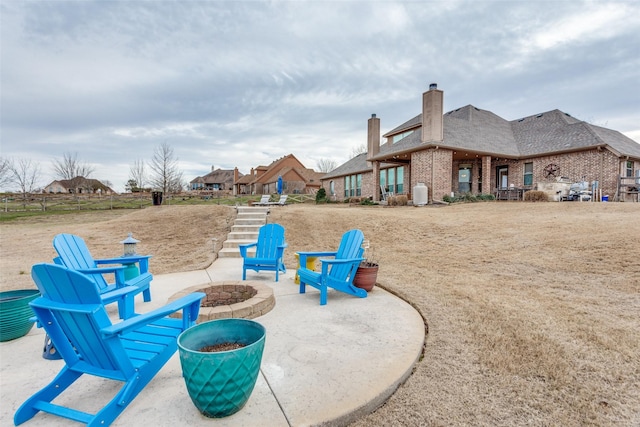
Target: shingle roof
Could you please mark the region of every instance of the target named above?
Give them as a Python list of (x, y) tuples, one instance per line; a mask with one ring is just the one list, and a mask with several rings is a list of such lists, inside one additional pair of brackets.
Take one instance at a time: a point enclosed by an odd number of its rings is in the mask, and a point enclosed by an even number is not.
[(210, 184), (227, 183), (232, 184), (234, 177), (234, 170), (227, 170), (217, 169), (201, 177), (197, 177), (189, 183), (206, 183)]
[(361, 153), (335, 169), (326, 174), (322, 179), (325, 180), (333, 177), (349, 175), (368, 171), (372, 170), (372, 166), (367, 166), (367, 160), (366, 162), (367, 153)]
[[(486, 154), (517, 158), (538, 156), (561, 152), (578, 150), (605, 145), (620, 155), (640, 158), (640, 144), (617, 131), (589, 124), (557, 109), (511, 121), (504, 119), (489, 111), (468, 105), (446, 113), (443, 117), (444, 141), (437, 143), (421, 143), (421, 113), (382, 136), (389, 137), (411, 129), (415, 131), (394, 144), (388, 143), (382, 144), (375, 159), (383, 159), (396, 154), (414, 151), (436, 145), (461, 150), (467, 150)], [(371, 170), (366, 161), (366, 154), (360, 154), (327, 174), (323, 179), (352, 174)]]
[[(479, 109), (470, 105), (446, 113), (443, 117), (444, 133), (444, 141), (438, 144), (450, 148), (511, 157), (526, 157), (607, 145), (622, 155), (640, 157), (640, 144), (616, 131), (589, 124), (557, 109), (511, 121), (506, 120), (489, 111)], [(422, 145), (420, 127), (416, 131), (394, 144), (383, 144), (377, 159), (385, 155), (415, 150)], [(408, 129), (409, 125), (421, 119), (421, 114), (384, 135), (389, 136)], [(424, 144), (425, 147), (434, 144)]]

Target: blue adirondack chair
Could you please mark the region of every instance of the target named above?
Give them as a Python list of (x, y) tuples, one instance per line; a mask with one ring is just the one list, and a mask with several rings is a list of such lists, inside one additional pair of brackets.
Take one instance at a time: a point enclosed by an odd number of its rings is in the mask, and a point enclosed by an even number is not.
[[(356, 287), (352, 284), (355, 274), (361, 261), (364, 250), (362, 246), (364, 237), (362, 231), (355, 229), (346, 232), (342, 237), (338, 250), (334, 252), (298, 252), (301, 267), (297, 271), (300, 283), (299, 293), (305, 293), (307, 284), (320, 290), (320, 305), (326, 305), (328, 288), (332, 288), (345, 293), (362, 298), (367, 297), (367, 292), (363, 289)], [(321, 267), (320, 273), (307, 268), (307, 257), (320, 257)]]
[[(87, 275), (53, 264), (37, 264), (32, 267), (32, 276), (42, 296), (30, 303), (38, 319), (66, 364), (52, 382), (25, 401), (14, 415), (14, 423), (18, 425), (30, 419), (41, 411), (84, 423), (90, 426), (108, 426), (127, 406), (149, 382), (177, 350), (177, 338), (180, 333), (194, 324), (197, 318), (203, 293), (193, 293), (151, 312), (136, 316), (116, 324), (112, 324), (105, 309), (96, 285)], [(88, 374), (124, 383), (121, 389), (104, 407), (94, 414), (84, 412), (51, 402), (84, 374)], [(181, 319), (167, 317), (178, 310), (183, 310)], [(125, 287), (116, 292), (127, 292)]]
[[(275, 271), (275, 281), (278, 282), (280, 272), (286, 273), (286, 268), (284, 264), (284, 251), (287, 246), (284, 227), (278, 224), (266, 224), (260, 227), (258, 238), (255, 243), (239, 245), (240, 253), (243, 259), (243, 271), (242, 280), (246, 280), (246, 271), (249, 269), (256, 271)], [(248, 249), (255, 246), (255, 255), (251, 257), (248, 253)]]
[[(87, 275), (97, 286), (105, 304), (117, 301), (120, 317), (125, 319), (134, 315), (135, 311), (133, 298), (137, 294), (142, 292), (144, 301), (151, 301), (150, 284), (153, 277), (148, 268), (150, 255), (138, 255), (105, 259), (94, 259), (82, 238), (71, 234), (57, 234), (53, 240), (53, 246), (59, 256), (53, 261), (70, 269), (79, 271)], [(137, 263), (139, 271), (137, 276), (126, 279), (125, 274), (126, 267)], [(130, 287), (128, 294), (112, 294), (111, 292), (126, 286)], [(114, 283), (108, 283), (103, 274), (113, 274), (115, 278)]]

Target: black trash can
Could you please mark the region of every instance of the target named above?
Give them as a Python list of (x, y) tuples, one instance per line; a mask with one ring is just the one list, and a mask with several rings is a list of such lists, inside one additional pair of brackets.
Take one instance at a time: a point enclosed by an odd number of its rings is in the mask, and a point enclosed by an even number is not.
[(152, 194), (152, 198), (153, 204), (154, 206), (158, 206), (162, 204), (163, 192), (161, 191), (153, 191)]

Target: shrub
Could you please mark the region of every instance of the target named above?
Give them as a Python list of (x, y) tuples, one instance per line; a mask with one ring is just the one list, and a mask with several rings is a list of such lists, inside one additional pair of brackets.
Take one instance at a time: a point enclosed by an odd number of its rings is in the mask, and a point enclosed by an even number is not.
[(492, 194), (481, 194), (476, 196), (479, 200), (488, 201), (490, 201), (495, 200), (495, 196)]
[(408, 196), (404, 195), (399, 195), (397, 196), (396, 197), (396, 201), (397, 205), (402, 206), (407, 206), (408, 204)]
[(317, 192), (315, 198), (315, 200), (316, 204), (321, 203), (327, 202), (326, 191), (325, 189), (321, 187)]
[(443, 196), (442, 200), (448, 203), (471, 202), (488, 201), (495, 200), (495, 196), (491, 194), (482, 194), (474, 195), (471, 193), (464, 193), (462, 194), (457, 194), (452, 197), (448, 195)]
[(524, 196), (524, 200), (526, 201), (535, 202), (545, 202), (549, 200), (548, 197), (547, 193), (546, 193), (542, 191), (533, 190), (525, 192)]
[(362, 200), (360, 202), (361, 205), (375, 205), (378, 204), (369, 198), (362, 198)]

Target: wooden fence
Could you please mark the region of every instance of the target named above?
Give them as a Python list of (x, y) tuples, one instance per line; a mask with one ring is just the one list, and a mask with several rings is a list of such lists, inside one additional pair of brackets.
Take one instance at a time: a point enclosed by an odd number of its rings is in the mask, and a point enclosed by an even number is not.
[[(34, 194), (24, 197), (20, 194), (8, 193), (0, 195), (0, 212), (50, 212), (103, 210), (118, 209), (142, 209), (153, 205), (153, 199), (151, 193), (134, 193), (107, 195), (87, 194)], [(255, 201), (259, 200), (260, 196), (232, 196), (224, 194), (213, 194), (186, 193), (163, 196), (162, 205), (216, 204), (227, 205), (246, 205), (250, 200)], [(315, 201), (315, 195), (293, 194), (287, 198), (287, 204), (298, 203), (307, 203)]]

